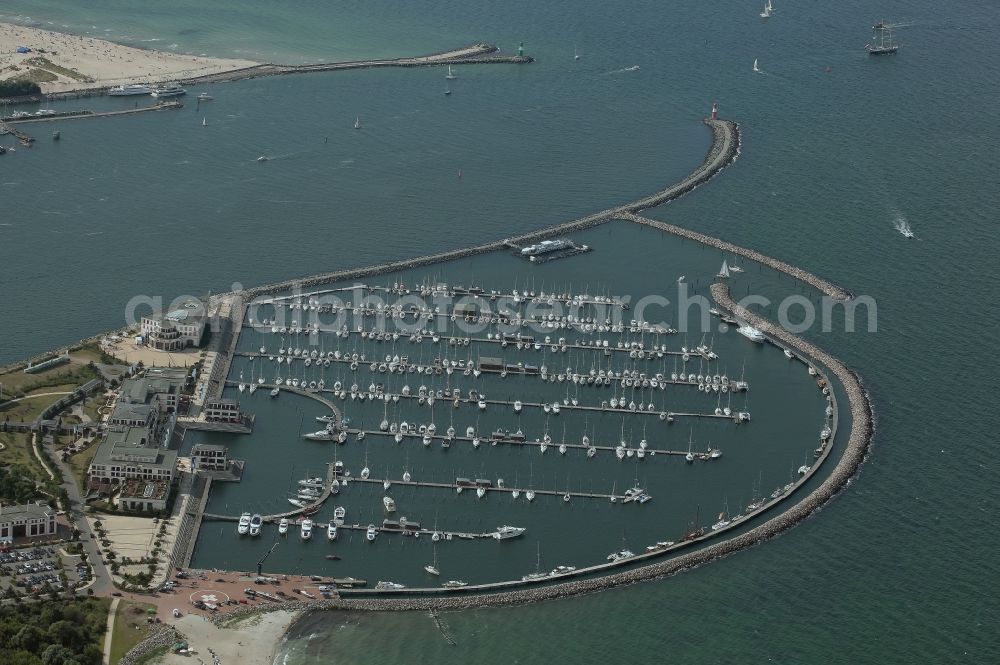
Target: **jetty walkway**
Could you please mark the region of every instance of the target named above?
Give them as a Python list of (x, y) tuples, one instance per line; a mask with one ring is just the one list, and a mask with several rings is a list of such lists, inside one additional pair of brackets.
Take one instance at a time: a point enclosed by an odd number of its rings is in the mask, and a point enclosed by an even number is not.
[[(263, 63), (228, 71), (177, 79), (182, 85), (193, 86), (244, 80), (270, 76), (371, 68), (437, 66), (441, 65), (526, 64), (534, 61), (533, 57), (521, 55), (502, 55), (496, 46), (484, 43), (479, 43), (421, 56), (293, 65)], [(96, 87), (2, 99), (0, 102), (19, 103), (59, 100), (108, 95), (109, 87)]]

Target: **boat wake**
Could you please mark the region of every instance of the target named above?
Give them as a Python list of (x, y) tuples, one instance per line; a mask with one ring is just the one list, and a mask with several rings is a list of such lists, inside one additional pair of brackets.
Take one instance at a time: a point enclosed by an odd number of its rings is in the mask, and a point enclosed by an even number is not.
[(638, 71), (641, 67), (638, 65), (634, 65), (609, 72), (611, 75)]
[(902, 235), (907, 238), (915, 238), (915, 235), (906, 219), (902, 215), (898, 215), (893, 221), (894, 228)]

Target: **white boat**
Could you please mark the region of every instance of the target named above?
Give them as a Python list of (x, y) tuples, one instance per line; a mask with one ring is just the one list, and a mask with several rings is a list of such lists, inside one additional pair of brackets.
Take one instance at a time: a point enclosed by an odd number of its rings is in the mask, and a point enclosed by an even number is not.
[(753, 65), (753, 70), (754, 72), (758, 72), (760, 71), (758, 67), (758, 60), (755, 58)]
[(453, 80), (457, 78), (457, 76), (453, 73), (451, 65), (448, 65), (448, 72), (445, 78), (449, 80)]
[(281, 518), (278, 525), (278, 531), (280, 535), (286, 535), (288, 530), (289, 524), (289, 520), (286, 518)]
[(312, 536), (312, 530), (313, 524), (312, 520), (307, 518), (301, 523), (300, 530), (300, 538), (303, 540), (309, 540)]
[(152, 90), (151, 95), (158, 98), (178, 96), (185, 95), (187, 91), (176, 82), (171, 82), (162, 86), (158, 86)]
[(327, 537), (329, 541), (334, 541), (337, 537), (337, 525), (333, 522), (329, 522), (327, 529)]
[(379, 581), (374, 588), (377, 590), (397, 590), (404, 589), (405, 585), (389, 581)]
[(315, 477), (311, 478), (306, 478), (298, 481), (298, 484), (303, 487), (309, 488), (322, 489), (324, 486), (324, 480), (319, 477)]
[(369, 542), (373, 542), (376, 539), (378, 531), (374, 525), (370, 524), (367, 528), (366, 533), (366, 538)]
[(251, 514), (247, 512), (243, 512), (241, 516), (238, 523), (237, 531), (239, 535), (245, 535), (248, 533), (251, 519)]
[(360, 129), (361, 125), (359, 116), (356, 116), (356, 120), (354, 125), (354, 129)]
[[(256, 161), (259, 162), (264, 162), (269, 160), (269, 157), (265, 155), (262, 155), (258, 157)], [(280, 357), (279, 360), (280, 362)]]
[(341, 525), (344, 523), (346, 516), (346, 510), (343, 506), (339, 506), (335, 508), (334, 515), (334, 523)]
[(210, 101), (214, 99), (211, 95), (206, 92), (203, 92), (198, 95), (197, 100), (200, 101)]
[(259, 514), (254, 514), (251, 518), (249, 525), (249, 535), (255, 537), (260, 535), (262, 523), (262, 516)]
[(396, 512), (396, 506), (395, 502), (392, 497), (386, 496), (382, 498), (383, 500), (384, 507), (386, 512), (391, 513)]
[(771, 14), (771, 12), (770, 8), (766, 5), (765, 5), (762, 12), (760, 13), (760, 17), (765, 18), (769, 18)]
[(428, 564), (430, 565), (425, 566), (424, 569), (427, 573), (436, 576), (441, 575), (439, 570), (436, 566)]
[(764, 342), (765, 338), (764, 334), (759, 330), (747, 324), (738, 327), (737, 332), (751, 341), (756, 343), (760, 343)]
[(467, 582), (460, 580), (450, 580), (445, 583), (442, 586), (446, 588), (459, 588), (463, 587), (468, 586)]
[(108, 96), (126, 96), (149, 95), (153, 92), (153, 88), (144, 84), (133, 84), (129, 85), (122, 85), (111, 87), (108, 92)]
[(497, 530), (492, 535), (493, 538), (497, 540), (503, 540), (517, 537), (525, 533), (526, 529), (520, 527), (504, 525), (497, 528)]

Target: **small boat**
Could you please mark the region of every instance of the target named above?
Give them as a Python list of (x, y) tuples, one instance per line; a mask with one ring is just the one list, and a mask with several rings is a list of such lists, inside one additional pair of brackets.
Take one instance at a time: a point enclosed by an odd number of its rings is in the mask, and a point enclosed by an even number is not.
[(374, 542), (377, 536), (378, 531), (374, 525), (370, 524), (367, 528), (366, 533), (366, 539), (370, 542)]
[(259, 536), (261, 532), (262, 520), (262, 516), (259, 514), (254, 514), (251, 518), (249, 525), (249, 535), (254, 537)]
[(457, 78), (457, 76), (453, 73), (451, 65), (448, 65), (448, 70), (447, 74), (445, 78), (449, 80), (453, 80)]
[(286, 518), (282, 518), (279, 522), (278, 527), (278, 531), (280, 535), (286, 535), (288, 530), (289, 524), (289, 520)]
[(214, 99), (211, 95), (206, 92), (203, 92), (198, 95), (197, 100), (200, 101), (210, 101)]
[(251, 519), (251, 514), (247, 512), (243, 512), (241, 516), (238, 523), (237, 531), (239, 535), (245, 535), (248, 533)]
[(760, 13), (760, 17), (765, 18), (769, 18), (771, 14), (771, 11), (767, 5), (765, 5), (762, 12)]
[(334, 522), (339, 525), (343, 524), (346, 517), (346, 510), (343, 506), (339, 506), (335, 508), (334, 515)]
[(443, 587), (448, 588), (459, 588), (463, 587), (468, 586), (467, 582), (460, 580), (450, 580), (442, 585)]
[(329, 522), (327, 529), (327, 537), (329, 541), (334, 541), (337, 537), (337, 525), (333, 522)]
[(405, 585), (389, 581), (379, 581), (374, 588), (377, 590), (400, 590), (405, 588)]
[(758, 60), (756, 57), (753, 64), (753, 72), (760, 72), (758, 65)]
[(452, 94), (451, 93), (450, 87), (446, 85), (446, 88), (443, 94), (447, 96)]
[(328, 554), (324, 557), (328, 560), (332, 560), (334, 561), (341, 560), (341, 557), (335, 554)]
[(396, 505), (394, 500), (388, 496), (384, 496), (383, 501), (384, 507), (386, 512), (391, 513), (396, 512)]
[(311, 519), (306, 519), (301, 523), (300, 530), (300, 538), (303, 540), (309, 540), (312, 536), (312, 531), (313, 523)]
[(186, 90), (177, 82), (172, 82), (165, 85), (154, 88), (150, 94), (154, 97), (160, 98), (186, 95)]
[(207, 117), (206, 115), (203, 119), (202, 126), (207, 126)]
[(751, 341), (757, 343), (763, 343), (765, 339), (764, 333), (750, 325), (742, 325), (736, 331)]
[(356, 120), (354, 124), (354, 129), (356, 129), (356, 130), (361, 128), (361, 125), (359, 116), (356, 116)]
[(517, 537), (526, 532), (526, 528), (504, 525), (497, 528), (497, 531), (490, 535), (497, 540), (503, 540)]
[(262, 155), (258, 157), (256, 161), (259, 162), (264, 162), (269, 160), (269, 157), (266, 155)]
[(423, 568), (427, 573), (435, 576), (439, 576), (440, 572), (438, 568), (433, 565), (428, 564)]

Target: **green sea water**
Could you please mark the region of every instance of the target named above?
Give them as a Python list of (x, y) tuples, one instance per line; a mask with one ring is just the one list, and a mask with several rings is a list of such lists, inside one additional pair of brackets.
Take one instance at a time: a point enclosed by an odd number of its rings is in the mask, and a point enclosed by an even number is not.
[[(701, 160), (709, 139), (699, 121), (713, 100), (743, 128), (740, 160), (705, 187), (650, 215), (778, 256), (878, 300), (877, 334), (805, 333), (860, 371), (873, 395), (878, 427), (871, 455), (852, 485), (818, 515), (772, 542), (671, 579), (579, 598), (512, 609), (450, 613), (444, 616), (458, 644), (450, 647), (425, 614), (318, 616), (297, 627), (278, 653), (278, 662), (523, 662), (667, 659), (685, 662), (994, 662), (997, 654), (997, 537), (991, 526), (999, 498), (992, 463), (998, 421), (991, 403), (989, 358), (995, 357), (997, 154), (993, 120), (1000, 58), (994, 45), (1000, 14), (993, 5), (910, 3), (780, 4), (767, 22), (747, 3), (671, 6), (654, 3), (443, 3), (432, 8), (404, 3), (218, 4), (173, 3), (153, 11), (134, 2), (88, 4), (14, 0), (1, 13), (58, 27), (199, 53), (293, 62), (427, 51), (485, 39), (510, 49), (522, 39), (537, 62), (527, 67), (464, 68), (446, 100), (440, 71), (378, 71), (258, 80), (214, 88), (211, 109), (62, 125), (63, 141), (4, 156), (0, 169), (0, 271), (6, 315), (0, 323), (4, 359), (18, 358), (118, 324), (123, 303), (137, 293), (198, 293), (433, 251), (511, 235), (625, 201), (678, 178)], [(906, 24), (895, 32), (903, 47), (895, 58), (871, 59), (861, 49), (881, 17)], [(759, 285), (766, 295), (800, 289), (781, 279)], [(905, 219), (918, 237), (907, 241), (893, 227)], [(111, 99), (64, 104), (111, 109)], [(349, 129), (358, 114), (369, 129), (360, 137)], [(262, 166), (253, 162), (262, 152), (282, 157)]]

